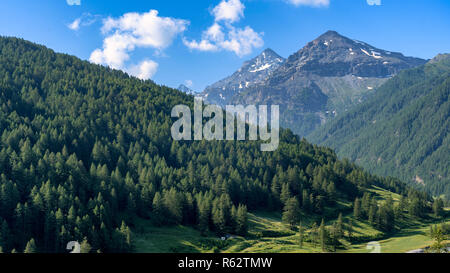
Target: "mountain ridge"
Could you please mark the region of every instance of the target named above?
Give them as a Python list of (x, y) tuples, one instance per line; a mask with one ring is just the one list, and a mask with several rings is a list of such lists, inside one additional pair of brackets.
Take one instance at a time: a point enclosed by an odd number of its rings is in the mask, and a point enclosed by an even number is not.
[[(282, 126), (289, 128), (301, 136), (305, 136), (321, 125), (339, 115), (344, 113), (354, 106), (364, 101), (366, 95), (372, 92), (388, 79), (403, 69), (411, 68), (426, 63), (426, 60), (403, 56), (402, 54), (379, 49), (366, 43), (351, 39), (341, 35), (335, 31), (328, 31), (309, 43), (289, 57), (263, 81), (256, 84), (242, 89), (231, 98), (227, 98), (227, 101), (233, 104), (277, 104), (281, 106), (280, 111), (281, 122)], [(204, 96), (207, 102), (215, 104), (216, 100), (210, 100), (205, 89)]]
[(232, 98), (244, 90), (244, 89), (257, 84), (265, 80), (275, 70), (286, 60), (270, 48), (268, 48), (252, 59), (245, 62), (243, 64), (238, 70), (231, 75), (205, 88), (201, 95), (209, 103), (223, 106), (229, 103)]
[(190, 95), (196, 95), (197, 93), (197, 92), (193, 90), (184, 84), (180, 84), (177, 89), (178, 90), (182, 91), (182, 92), (187, 94)]

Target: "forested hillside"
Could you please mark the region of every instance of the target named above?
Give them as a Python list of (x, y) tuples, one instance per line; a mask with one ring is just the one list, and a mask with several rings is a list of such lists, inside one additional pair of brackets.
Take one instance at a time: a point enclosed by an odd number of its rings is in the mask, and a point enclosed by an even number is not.
[(364, 103), (346, 114), (339, 117), (314, 133), (309, 138), (314, 142), (334, 148), (340, 156), (349, 158), (358, 164), (380, 175), (388, 175), (397, 177), (427, 190), (433, 194), (439, 196), (443, 194), (450, 199), (450, 137), (449, 133), (450, 123), (450, 55), (440, 55), (427, 64), (421, 67), (402, 72), (378, 89), (376, 93)]
[[(428, 196), (407, 188), (400, 180), (374, 177), (348, 161), (339, 161), (332, 150), (312, 145), (294, 135), (289, 131), (282, 131), (280, 147), (276, 152), (262, 153), (258, 142), (175, 142), (170, 135), (172, 107), (178, 104), (193, 105), (193, 98), (176, 90), (133, 78), (124, 73), (88, 63), (67, 55), (57, 54), (47, 48), (14, 38), (0, 38), (0, 249), (4, 252), (64, 252), (69, 241), (82, 241), (82, 251), (123, 252), (133, 250), (132, 229), (137, 218), (149, 219), (152, 224), (158, 226), (181, 224), (206, 232), (245, 234), (247, 227), (247, 210), (285, 211), (285, 222), (296, 223), (300, 214), (320, 217), (337, 218), (339, 211), (338, 200), (357, 201), (365, 194), (364, 200), (371, 200), (365, 188), (374, 185), (405, 195), (405, 202), (417, 216), (431, 209)], [(378, 210), (381, 229), (392, 228), (392, 208)]]

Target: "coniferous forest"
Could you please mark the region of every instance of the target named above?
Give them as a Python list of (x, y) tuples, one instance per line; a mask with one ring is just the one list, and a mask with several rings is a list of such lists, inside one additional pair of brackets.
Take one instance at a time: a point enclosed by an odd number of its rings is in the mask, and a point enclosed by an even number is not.
[[(124, 73), (89, 63), (68, 55), (58, 54), (44, 47), (17, 38), (0, 38), (0, 244), (2, 252), (65, 252), (69, 241), (79, 241), (85, 252), (133, 252), (133, 230), (136, 219), (147, 219), (155, 226), (185, 225), (207, 233), (246, 235), (248, 227), (248, 212), (261, 210), (283, 212), (283, 221), (296, 227), (300, 214), (313, 218), (340, 221), (340, 213), (352, 213), (356, 219), (366, 219), (377, 228), (387, 232), (395, 228), (395, 222), (399, 215), (408, 213), (420, 218), (433, 210), (440, 211), (443, 205), (435, 201), (427, 194), (411, 188), (398, 179), (374, 176), (346, 160), (339, 160), (331, 149), (313, 145), (286, 130), (280, 132), (280, 148), (274, 152), (260, 152), (260, 143), (229, 141), (173, 141), (170, 134), (172, 107), (179, 104), (193, 105), (194, 98), (173, 89), (131, 77)], [(389, 200), (379, 205), (367, 190), (372, 185), (400, 194), (402, 207), (398, 208)], [(343, 200), (354, 204), (350, 212), (335, 204)], [(321, 225), (321, 235), (325, 234)]]
[(435, 196), (445, 196), (446, 200), (450, 199), (449, 168), (450, 138), (449, 134), (450, 120), (450, 55), (442, 53), (425, 65), (409, 70), (403, 71), (382, 86), (363, 103), (311, 134), (309, 138), (316, 143), (336, 149), (339, 156), (350, 158), (368, 170), (380, 175), (393, 175)]

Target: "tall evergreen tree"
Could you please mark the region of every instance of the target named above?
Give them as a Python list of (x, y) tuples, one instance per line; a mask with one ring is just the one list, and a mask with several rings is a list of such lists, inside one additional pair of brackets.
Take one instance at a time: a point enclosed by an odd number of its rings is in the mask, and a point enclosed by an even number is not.
[(36, 253), (37, 251), (36, 244), (34, 239), (31, 239), (26, 245), (24, 252), (25, 253)]
[(292, 229), (297, 225), (300, 220), (300, 215), (301, 213), (299, 205), (297, 198), (293, 197), (288, 199), (284, 208), (283, 216), (282, 218), (285, 223), (289, 224), (290, 228)]

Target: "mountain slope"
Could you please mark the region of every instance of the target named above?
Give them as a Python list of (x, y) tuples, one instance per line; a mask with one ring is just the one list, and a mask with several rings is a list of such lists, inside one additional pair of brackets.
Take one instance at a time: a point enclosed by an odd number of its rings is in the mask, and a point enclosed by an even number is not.
[(196, 95), (197, 93), (195, 91), (183, 84), (180, 84), (180, 85), (177, 89), (180, 91), (189, 95)]
[(418, 66), (425, 63), (425, 60), (415, 58), (405, 57), (401, 54), (378, 49), (365, 43), (347, 38), (333, 31), (329, 31), (310, 43), (290, 57), (264, 81), (256, 85), (244, 89), (231, 100), (235, 104), (239, 103), (248, 104), (281, 104), (281, 125), (291, 129), (296, 133), (303, 136), (309, 133), (320, 125), (337, 116), (363, 101), (364, 97), (401, 70)]
[[(284, 218), (286, 222), (297, 224), (299, 212), (310, 220), (325, 218), (334, 221), (340, 212), (347, 213), (352, 210), (341, 203), (351, 204), (355, 198), (366, 196), (363, 200), (369, 200), (368, 189), (375, 185), (403, 194), (419, 213), (429, 211), (429, 198), (424, 194), (411, 190), (398, 180), (373, 176), (348, 161), (339, 161), (333, 150), (312, 145), (286, 130), (280, 131), (280, 147), (274, 152), (260, 152), (260, 143), (248, 141), (174, 141), (170, 135), (172, 107), (183, 104), (193, 107), (194, 98), (179, 91), (134, 78), (122, 72), (89, 63), (19, 39), (0, 37), (0, 201), (0, 246), (4, 252), (31, 250), (39, 252), (65, 252), (69, 241), (83, 242), (83, 249), (105, 252), (128, 252), (134, 248), (132, 231), (142, 217), (155, 226), (190, 226), (204, 233), (247, 235), (247, 210), (293, 211)], [(375, 227), (385, 232), (392, 228), (391, 208), (379, 209), (381, 222)]]
[(425, 65), (415, 69), (404, 71), (379, 88), (376, 94), (355, 109), (340, 117), (313, 133), (309, 138), (315, 142), (335, 148), (340, 156), (349, 158), (380, 175), (394, 175), (404, 180), (418, 185), (437, 195), (445, 194), (447, 198), (450, 197), (450, 170), (449, 166), (450, 144), (449, 130), (450, 126), (450, 55), (440, 55)]
[(240, 69), (230, 76), (222, 80), (207, 87), (202, 94), (202, 95), (208, 103), (224, 106), (228, 104), (234, 96), (238, 94), (247, 88), (255, 85), (263, 81), (284, 62), (284, 58), (281, 57), (271, 49), (266, 49), (258, 56), (244, 63)]

